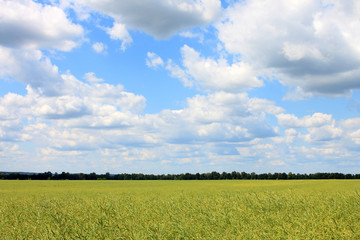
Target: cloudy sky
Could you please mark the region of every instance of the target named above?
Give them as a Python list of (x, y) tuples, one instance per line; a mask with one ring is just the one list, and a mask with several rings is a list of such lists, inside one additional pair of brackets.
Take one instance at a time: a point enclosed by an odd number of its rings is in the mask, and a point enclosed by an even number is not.
[(328, 172), (359, 173), (360, 166), (360, 0), (304, 0), (300, 1), (278, 0), (169, 0), (165, 1), (153, 0), (0, 0), (0, 170), (5, 171), (127, 173), (173, 173), (222, 171), (271, 172), (293, 172), (297, 173)]

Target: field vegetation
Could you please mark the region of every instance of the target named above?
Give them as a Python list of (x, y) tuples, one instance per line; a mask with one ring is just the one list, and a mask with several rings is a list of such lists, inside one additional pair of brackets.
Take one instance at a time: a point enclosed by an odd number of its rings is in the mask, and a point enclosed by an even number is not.
[(360, 180), (288, 180), (284, 181), (266, 180), (170, 181), (27, 181), (19, 181), (1, 180), (0, 185), (0, 239), (360, 239)]

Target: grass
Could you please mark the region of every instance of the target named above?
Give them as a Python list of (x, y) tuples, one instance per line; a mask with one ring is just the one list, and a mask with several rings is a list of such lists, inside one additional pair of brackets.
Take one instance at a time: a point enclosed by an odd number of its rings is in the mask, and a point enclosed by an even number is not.
[(283, 181), (245, 181), (241, 180), (217, 181), (7, 181), (0, 181), (0, 239), (7, 239), (360, 239), (360, 180), (305, 180)]

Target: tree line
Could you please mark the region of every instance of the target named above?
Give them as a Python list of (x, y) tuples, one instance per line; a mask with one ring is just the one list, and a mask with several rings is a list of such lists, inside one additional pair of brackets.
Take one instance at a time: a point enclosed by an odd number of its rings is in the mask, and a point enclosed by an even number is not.
[(0, 179), (5, 180), (83, 180), (230, 180), (234, 179), (243, 180), (281, 180), (304, 179), (360, 179), (360, 174), (329, 173), (321, 173), (301, 174), (299, 173), (295, 174), (290, 172), (288, 173), (266, 173), (258, 174), (254, 172), (250, 173), (234, 171), (230, 173), (224, 172), (220, 173), (215, 171), (208, 173), (200, 173), (192, 174), (194, 173), (174, 174), (158, 174), (160, 175), (150, 174), (134, 173), (130, 174), (126, 173), (116, 174), (111, 174), (108, 172), (105, 174), (97, 174), (94, 172), (88, 174), (84, 173), (68, 173), (70, 172), (54, 173), (49, 171), (42, 173), (34, 173), (12, 172), (0, 172)]

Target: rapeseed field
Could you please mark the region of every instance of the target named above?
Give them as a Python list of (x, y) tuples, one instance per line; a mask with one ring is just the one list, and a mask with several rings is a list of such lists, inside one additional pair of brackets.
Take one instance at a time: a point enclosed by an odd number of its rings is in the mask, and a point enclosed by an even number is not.
[(2, 180), (0, 184), (0, 239), (360, 239), (360, 180), (296, 180), (272, 181), (258, 180), (178, 181), (34, 181), (12, 181)]

